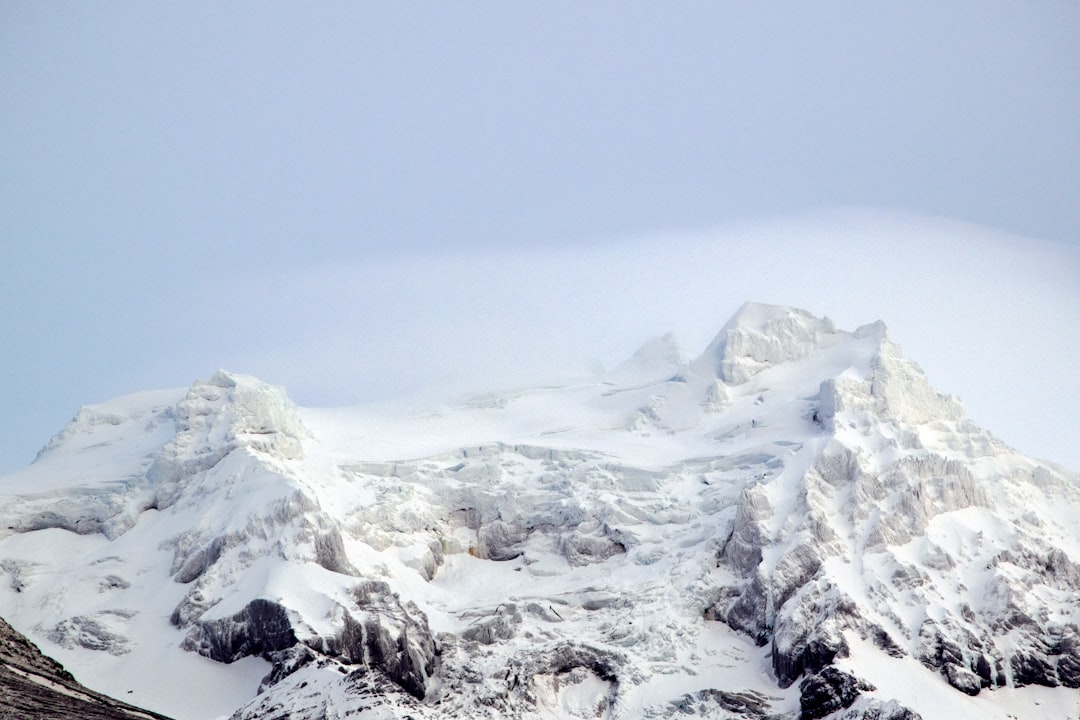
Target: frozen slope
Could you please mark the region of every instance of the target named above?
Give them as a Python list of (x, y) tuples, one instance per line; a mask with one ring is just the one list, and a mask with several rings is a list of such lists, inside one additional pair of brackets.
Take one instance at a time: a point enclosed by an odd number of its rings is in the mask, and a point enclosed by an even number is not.
[(492, 395), (422, 413), (388, 409), (297, 409), (277, 387), (223, 372), (184, 391), (142, 394), (82, 410), (28, 469), (0, 479), (0, 613), (89, 685), (178, 718), (488, 717), (493, 718), (644, 717), (1059, 718), (1080, 711), (1080, 567), (1080, 500), (1076, 475), (1017, 454), (969, 421), (956, 401), (933, 390), (877, 322), (847, 333), (802, 310), (748, 303), (698, 358), (686, 358), (671, 337), (655, 341), (610, 374), (582, 384)]

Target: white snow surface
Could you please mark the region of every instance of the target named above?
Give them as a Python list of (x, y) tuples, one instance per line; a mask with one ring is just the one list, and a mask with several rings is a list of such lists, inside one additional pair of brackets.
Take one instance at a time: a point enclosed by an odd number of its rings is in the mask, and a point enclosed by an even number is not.
[[(1022, 456), (970, 422), (955, 399), (936, 393), (876, 322), (848, 333), (802, 310), (748, 303), (697, 358), (688, 357), (670, 336), (652, 342), (616, 370), (578, 383), (501, 393), (432, 408), (297, 408), (280, 388), (224, 371), (187, 389), (141, 393), (82, 409), (27, 468), (0, 478), (0, 614), (90, 687), (181, 720), (260, 717), (412, 717), (643, 718), (689, 713), (712, 717), (743, 717), (698, 694), (716, 689), (760, 698), (778, 717), (798, 716), (799, 682), (781, 688), (773, 653), (801, 640), (780, 630), (810, 611), (826, 613), (809, 625), (847, 640), (835, 664), (876, 686), (865, 698), (897, 701), (925, 717), (1065, 718), (1080, 712), (1080, 694), (1062, 687), (1019, 687), (1008, 662), (1028, 637), (998, 621), (1016, 609), (1035, 615), (1040, 633), (1080, 624), (1075, 565), (1080, 558), (1080, 477)], [(317, 657), (264, 682), (283, 651), (254, 651), (228, 663), (208, 659), (205, 628), (233, 621), (256, 598), (283, 607), (297, 640)], [(432, 673), (422, 672), (423, 699), (399, 690), (371, 657), (349, 658), (335, 651), (346, 623), (377, 617), (417, 666), (420, 643), (401, 619), (422, 617), (440, 650)], [(965, 629), (1005, 660), (1004, 683), (966, 696), (921, 660), (930, 628)], [(398, 598), (365, 605), (356, 589), (362, 581), (383, 581)], [(867, 638), (868, 628), (883, 629), (899, 648), (895, 658)], [(859, 621), (841, 624), (826, 608), (853, 606)], [(544, 658), (572, 650), (580, 660), (546, 667)], [(769, 641), (736, 616), (744, 605)]]

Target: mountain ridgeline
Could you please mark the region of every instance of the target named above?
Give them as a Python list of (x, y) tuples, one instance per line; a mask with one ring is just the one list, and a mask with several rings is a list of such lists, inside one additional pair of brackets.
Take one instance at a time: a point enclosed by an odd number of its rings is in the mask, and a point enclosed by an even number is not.
[(425, 411), (297, 408), (280, 388), (224, 371), (182, 390), (142, 393), (82, 409), (29, 468), (0, 479), (0, 613), (97, 690), (117, 696), (131, 688), (143, 705), (178, 718), (284, 719), (375, 718), (757, 718), (885, 720), (1080, 717), (1080, 478), (1060, 467), (1021, 455), (972, 422), (955, 399), (938, 393), (877, 322), (849, 332), (800, 309), (747, 303), (699, 356), (687, 358), (670, 336), (650, 343), (619, 368), (577, 384), (486, 395)]

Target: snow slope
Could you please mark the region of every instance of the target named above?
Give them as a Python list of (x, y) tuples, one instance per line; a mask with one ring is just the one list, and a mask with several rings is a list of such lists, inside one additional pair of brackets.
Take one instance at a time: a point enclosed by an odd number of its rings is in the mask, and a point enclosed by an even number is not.
[(498, 394), (421, 412), (383, 408), (303, 409), (255, 378), (221, 372), (185, 390), (135, 395), (82, 410), (28, 469), (0, 478), (0, 613), (88, 685), (178, 718), (444, 717), (769, 717), (1065, 717), (1080, 713), (1080, 567), (1080, 484), (1066, 470), (1019, 455), (970, 422), (956, 400), (935, 392), (877, 322), (848, 333), (802, 310), (747, 303), (697, 358), (687, 358), (670, 336), (653, 342), (615, 371), (579, 384)]

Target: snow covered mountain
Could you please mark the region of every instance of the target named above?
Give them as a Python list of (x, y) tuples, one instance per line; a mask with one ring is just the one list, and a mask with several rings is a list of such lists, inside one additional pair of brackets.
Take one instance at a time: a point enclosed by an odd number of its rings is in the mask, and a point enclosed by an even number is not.
[(653, 718), (1066, 718), (1080, 715), (1080, 476), (1019, 454), (971, 422), (954, 399), (937, 393), (876, 322), (848, 333), (802, 310), (747, 303), (700, 356), (688, 359), (670, 337), (654, 341), (618, 369), (589, 382), (493, 395), (435, 410), (297, 408), (280, 388), (224, 371), (185, 390), (143, 393), (82, 409), (25, 470), (0, 478), (0, 614), (94, 688), (177, 718)]

